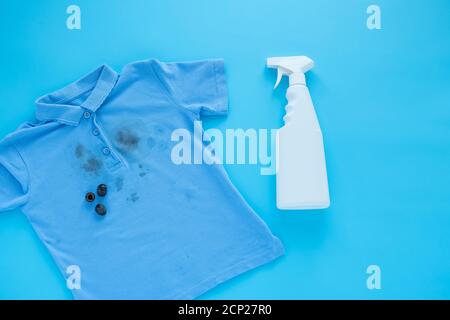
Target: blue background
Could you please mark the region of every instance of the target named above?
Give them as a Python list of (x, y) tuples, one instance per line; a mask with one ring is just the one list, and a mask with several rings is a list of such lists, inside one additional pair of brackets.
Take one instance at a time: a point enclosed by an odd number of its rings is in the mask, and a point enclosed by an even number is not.
[[(329, 210), (310, 212), (280, 212), (275, 207), (275, 177), (260, 176), (258, 166), (226, 166), (231, 178), (243, 195), (286, 246), (286, 255), (275, 262), (227, 282), (201, 297), (205, 299), (260, 299), (307, 299), (450, 298), (450, 2), (446, 0), (376, 0), (316, 1), (296, 0), (215, 0), (113, 1), (109, 0), (45, 1), (24, 1), (2, 0), (0, 4), (0, 136), (4, 136), (33, 115), (35, 98), (76, 80), (102, 63), (107, 63), (118, 71), (128, 62), (154, 57), (164, 61), (171, 61), (223, 57), (226, 62), (231, 107), (228, 117), (206, 121), (205, 127), (232, 128), (276, 128), (281, 126), (284, 111), (286, 80), (277, 92), (272, 91), (276, 75), (264, 67), (268, 56), (307, 55), (316, 60), (316, 66), (308, 76), (308, 82), (325, 138), (332, 206)], [(23, 215), (18, 211), (0, 214), (0, 298), (64, 299), (71, 298), (64, 279)], [(82, 14), (82, 30), (66, 29), (66, 8), (71, 4), (80, 5)], [(382, 272), (382, 290), (368, 290), (366, 268), (372, 264), (380, 265)], [(382, 30), (368, 30), (366, 8), (374, 3), (382, 9)]]

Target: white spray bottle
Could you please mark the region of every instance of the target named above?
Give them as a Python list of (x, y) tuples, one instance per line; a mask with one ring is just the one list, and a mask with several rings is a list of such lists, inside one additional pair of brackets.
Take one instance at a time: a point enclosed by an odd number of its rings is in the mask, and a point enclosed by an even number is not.
[(267, 59), (267, 67), (278, 69), (276, 88), (284, 75), (289, 76), (289, 87), (286, 95), (288, 102), (286, 108), (285, 125), (278, 131), (276, 148), (277, 160), (277, 208), (284, 210), (300, 210), (323, 209), (328, 208), (330, 204), (323, 138), (322, 134), (306, 82), (304, 74), (314, 67), (314, 62), (306, 56), (294, 56), (292, 57), (276, 57)]

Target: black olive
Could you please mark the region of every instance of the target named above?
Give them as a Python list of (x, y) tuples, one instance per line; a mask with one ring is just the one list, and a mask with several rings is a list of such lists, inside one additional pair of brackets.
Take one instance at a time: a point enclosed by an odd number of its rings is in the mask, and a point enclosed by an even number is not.
[(101, 197), (102, 197), (106, 196), (107, 192), (107, 188), (106, 184), (100, 184), (97, 188), (97, 194)]
[(92, 202), (94, 201), (96, 197), (94, 193), (90, 192), (88, 192), (85, 197), (86, 201), (88, 202)]
[(106, 215), (107, 211), (106, 207), (102, 204), (97, 204), (95, 208), (95, 210), (97, 214), (102, 216)]

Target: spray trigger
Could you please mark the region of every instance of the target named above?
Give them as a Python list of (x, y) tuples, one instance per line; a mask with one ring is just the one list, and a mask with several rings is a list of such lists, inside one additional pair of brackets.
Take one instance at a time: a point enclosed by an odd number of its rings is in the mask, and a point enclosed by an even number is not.
[(289, 76), (289, 85), (291, 86), (299, 84), (300, 85), (305, 85), (305, 78), (304, 74), (308, 71), (314, 66), (314, 62), (310, 58), (303, 56), (295, 56), (293, 57), (273, 57), (267, 59), (267, 67), (277, 69), (277, 80), (274, 89), (277, 88), (281, 80), (284, 75)]
[(274, 89), (276, 89), (280, 83), (282, 79), (283, 75), (283, 73), (281, 69), (282, 68), (278, 68), (277, 73), (277, 78), (276, 83), (274, 87)]
[(284, 68), (279, 66), (277, 69), (277, 78), (276, 83), (274, 87), (274, 89), (276, 89), (280, 83), (284, 75), (288, 75), (289, 73), (289, 71), (285, 69)]

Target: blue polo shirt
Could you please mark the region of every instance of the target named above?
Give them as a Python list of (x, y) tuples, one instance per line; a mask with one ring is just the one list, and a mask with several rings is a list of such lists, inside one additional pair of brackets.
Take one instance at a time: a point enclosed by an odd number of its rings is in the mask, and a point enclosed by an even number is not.
[[(119, 75), (105, 65), (66, 87), (37, 99), (36, 120), (23, 125), (0, 142), (0, 211), (6, 211), (20, 207), (47, 248), (65, 277), (68, 266), (79, 266), (81, 278), (80, 287), (72, 290), (75, 299), (192, 299), (228, 279), (277, 258), (284, 252), (281, 243), (248, 205), (230, 181), (221, 164), (180, 165), (173, 162), (171, 156), (172, 145), (171, 133), (180, 128), (194, 132), (194, 122), (205, 116), (226, 114), (228, 105), (223, 60), (214, 60), (163, 64), (155, 59), (128, 64)], [(95, 192), (101, 183), (107, 186), (107, 196), (101, 197)], [(202, 148), (202, 138), (193, 134), (193, 148)], [(103, 204), (107, 211), (104, 215), (97, 214), (95, 207)], [(88, 191), (97, 196), (93, 202), (85, 201)]]

